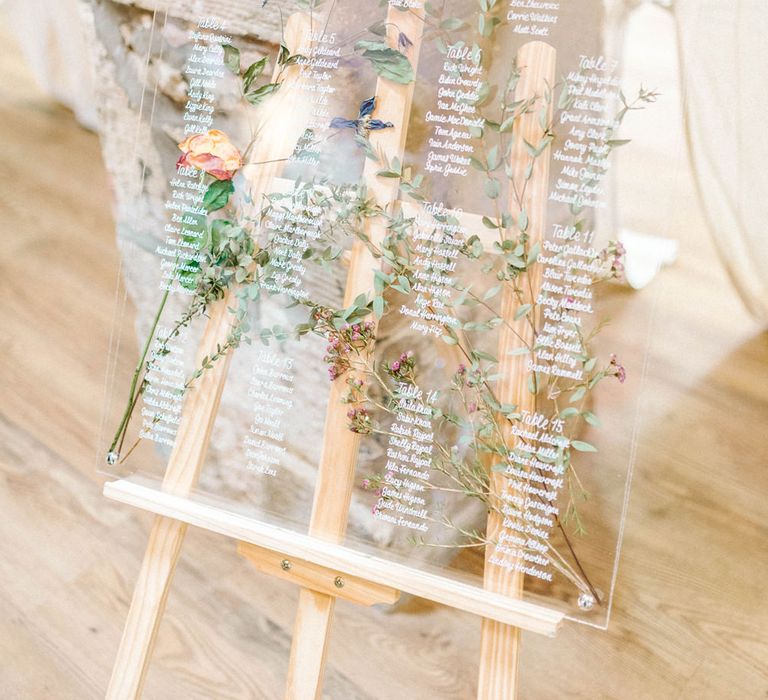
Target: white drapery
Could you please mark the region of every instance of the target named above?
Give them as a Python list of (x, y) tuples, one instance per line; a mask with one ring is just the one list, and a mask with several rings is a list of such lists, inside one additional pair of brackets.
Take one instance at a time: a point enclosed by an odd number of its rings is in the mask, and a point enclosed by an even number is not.
[(37, 82), (46, 93), (73, 110), (79, 122), (90, 129), (96, 129), (97, 121), (93, 89), (93, 73), (90, 53), (87, 46), (81, 18), (81, 0), (0, 0), (0, 6), (4, 10), (19, 46)]
[(676, 20), (681, 69), (685, 94), (685, 126), (693, 173), (710, 230), (722, 260), (748, 309), (760, 319), (768, 320), (768, 175), (765, 171), (768, 163), (768, 139), (763, 121), (768, 113), (768, 5), (765, 0), (675, 0), (673, 7)]

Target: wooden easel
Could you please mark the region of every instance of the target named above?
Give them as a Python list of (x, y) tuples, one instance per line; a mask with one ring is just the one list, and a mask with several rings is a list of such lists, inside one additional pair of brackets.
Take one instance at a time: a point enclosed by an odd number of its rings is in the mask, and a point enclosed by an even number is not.
[[(360, 436), (348, 429), (343, 381), (332, 383), (325, 424), (324, 439), (308, 535), (302, 535), (228, 512), (189, 497), (197, 483), (228, 372), (228, 354), (204, 374), (186, 399), (181, 422), (161, 490), (125, 480), (105, 484), (105, 496), (156, 513), (107, 694), (108, 700), (133, 700), (140, 697), (152, 649), (188, 524), (193, 524), (240, 540), (239, 551), (263, 571), (301, 585), (285, 697), (292, 700), (320, 698), (330, 626), (336, 597), (363, 604), (394, 603), (401, 590), (483, 616), (482, 645), (478, 698), (496, 700), (516, 697), (520, 628), (554, 636), (565, 614), (522, 601), (522, 575), (501, 575), (496, 567), (486, 567), (485, 590), (356, 552), (339, 544), (345, 534)], [(414, 86), (377, 80), (377, 117), (396, 126), (371, 135), (372, 145), (390, 157), (403, 157)], [(522, 72), (515, 99), (524, 100), (543, 93), (554, 81), (554, 49), (534, 41), (521, 48), (517, 59)], [(539, 157), (526, 188), (525, 207), (531, 221), (530, 237), (540, 239), (543, 233), (548, 183), (548, 157)], [(512, 332), (503, 332), (499, 341), (505, 379), (500, 389), (502, 401), (528, 406), (524, 367), (505, 351), (512, 346)], [(359, 240), (353, 245), (345, 293), (345, 304), (371, 290), (376, 262)], [(232, 321), (229, 296), (214, 305), (198, 350), (199, 357), (212, 354), (228, 334)], [(542, 134), (537, 109), (522, 117), (513, 148), (514, 178), (522, 181), (526, 163), (523, 139), (537, 144)], [(379, 206), (397, 207), (399, 181), (375, 176), (379, 165), (366, 159), (364, 179)], [(424, 22), (417, 11), (402, 13), (390, 7), (387, 18), (412, 40), (408, 58), (416, 68)], [(291, 48), (302, 45), (312, 29), (307, 16), (293, 15), (286, 25), (285, 42)], [(253, 181), (253, 201), (269, 192), (279, 165), (260, 166)], [(280, 159), (286, 151), (286, 144), (265, 138), (254, 160), (261, 162)], [(368, 219), (366, 232), (372, 241), (381, 241), (387, 227), (382, 219)], [(502, 299), (502, 309), (510, 319), (518, 302), (510, 294)], [(502, 527), (499, 518), (491, 515), (488, 526), (491, 536)], [(284, 77), (286, 90), (296, 78), (297, 68)], [(500, 490), (503, 477), (495, 475), (491, 482)], [(536, 291), (538, 281), (532, 278), (530, 289)], [(510, 211), (518, 213), (518, 206), (512, 201)], [(480, 217), (470, 217), (470, 223), (479, 223)], [(528, 333), (521, 322), (518, 331)]]

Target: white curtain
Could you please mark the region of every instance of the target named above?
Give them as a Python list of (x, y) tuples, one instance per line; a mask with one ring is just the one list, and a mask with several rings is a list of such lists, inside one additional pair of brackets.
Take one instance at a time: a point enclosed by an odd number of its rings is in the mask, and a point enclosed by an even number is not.
[(725, 266), (749, 310), (760, 319), (768, 319), (768, 141), (764, 122), (768, 113), (768, 2), (764, 0), (675, 0), (673, 6), (676, 22), (685, 100), (686, 135), (696, 183), (712, 236)]
[(5, 12), (8, 23), (26, 60), (37, 82), (46, 93), (73, 110), (78, 121), (88, 128), (95, 129), (97, 125), (96, 111), (93, 87), (91, 56), (83, 29), (80, 0), (0, 0), (0, 5)]

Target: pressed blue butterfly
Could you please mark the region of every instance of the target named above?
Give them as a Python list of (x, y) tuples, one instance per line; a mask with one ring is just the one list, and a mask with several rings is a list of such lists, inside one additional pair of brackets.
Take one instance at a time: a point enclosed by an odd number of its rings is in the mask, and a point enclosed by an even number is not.
[(358, 118), (353, 120), (340, 117), (335, 117), (330, 123), (330, 128), (353, 128), (359, 136), (367, 139), (371, 131), (384, 129), (394, 127), (392, 123), (373, 118), (372, 114), (375, 109), (376, 103), (375, 96), (362, 102), (359, 111)]

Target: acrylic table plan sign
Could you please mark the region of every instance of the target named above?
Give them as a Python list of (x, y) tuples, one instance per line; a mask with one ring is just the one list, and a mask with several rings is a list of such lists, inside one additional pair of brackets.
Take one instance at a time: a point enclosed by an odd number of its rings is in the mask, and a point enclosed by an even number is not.
[(482, 617), (478, 698), (512, 698), (517, 696), (520, 629), (553, 636), (566, 617), (598, 626), (607, 624), (631, 466), (632, 424), (638, 380), (617, 357), (632, 357), (642, 319), (623, 314), (622, 297), (603, 284), (621, 275), (621, 246), (597, 242), (605, 173), (625, 114), (653, 98), (643, 90), (632, 103), (619, 90), (615, 63), (599, 53), (601, 24), (588, 2), (571, 11), (554, 2), (545, 14), (520, 10), (517, 2), (446, 3), (444, 8), (368, 0), (362, 4), (318, 3), (290, 16), (273, 3), (218, 18), (214, 2), (200, 18), (153, 13), (146, 60), (178, 61), (187, 91), (183, 114), (170, 119), (157, 75), (143, 86), (139, 139), (174, 137), (175, 169), (170, 168), (166, 199), (151, 190), (145, 167), (133, 241), (126, 248), (105, 419), (106, 496), (156, 514), (107, 694), (108, 698), (139, 698), (186, 529), (190, 524), (231, 537), (257, 569), (300, 586), (285, 697), (320, 698), (335, 599), (392, 604), (405, 592)]

